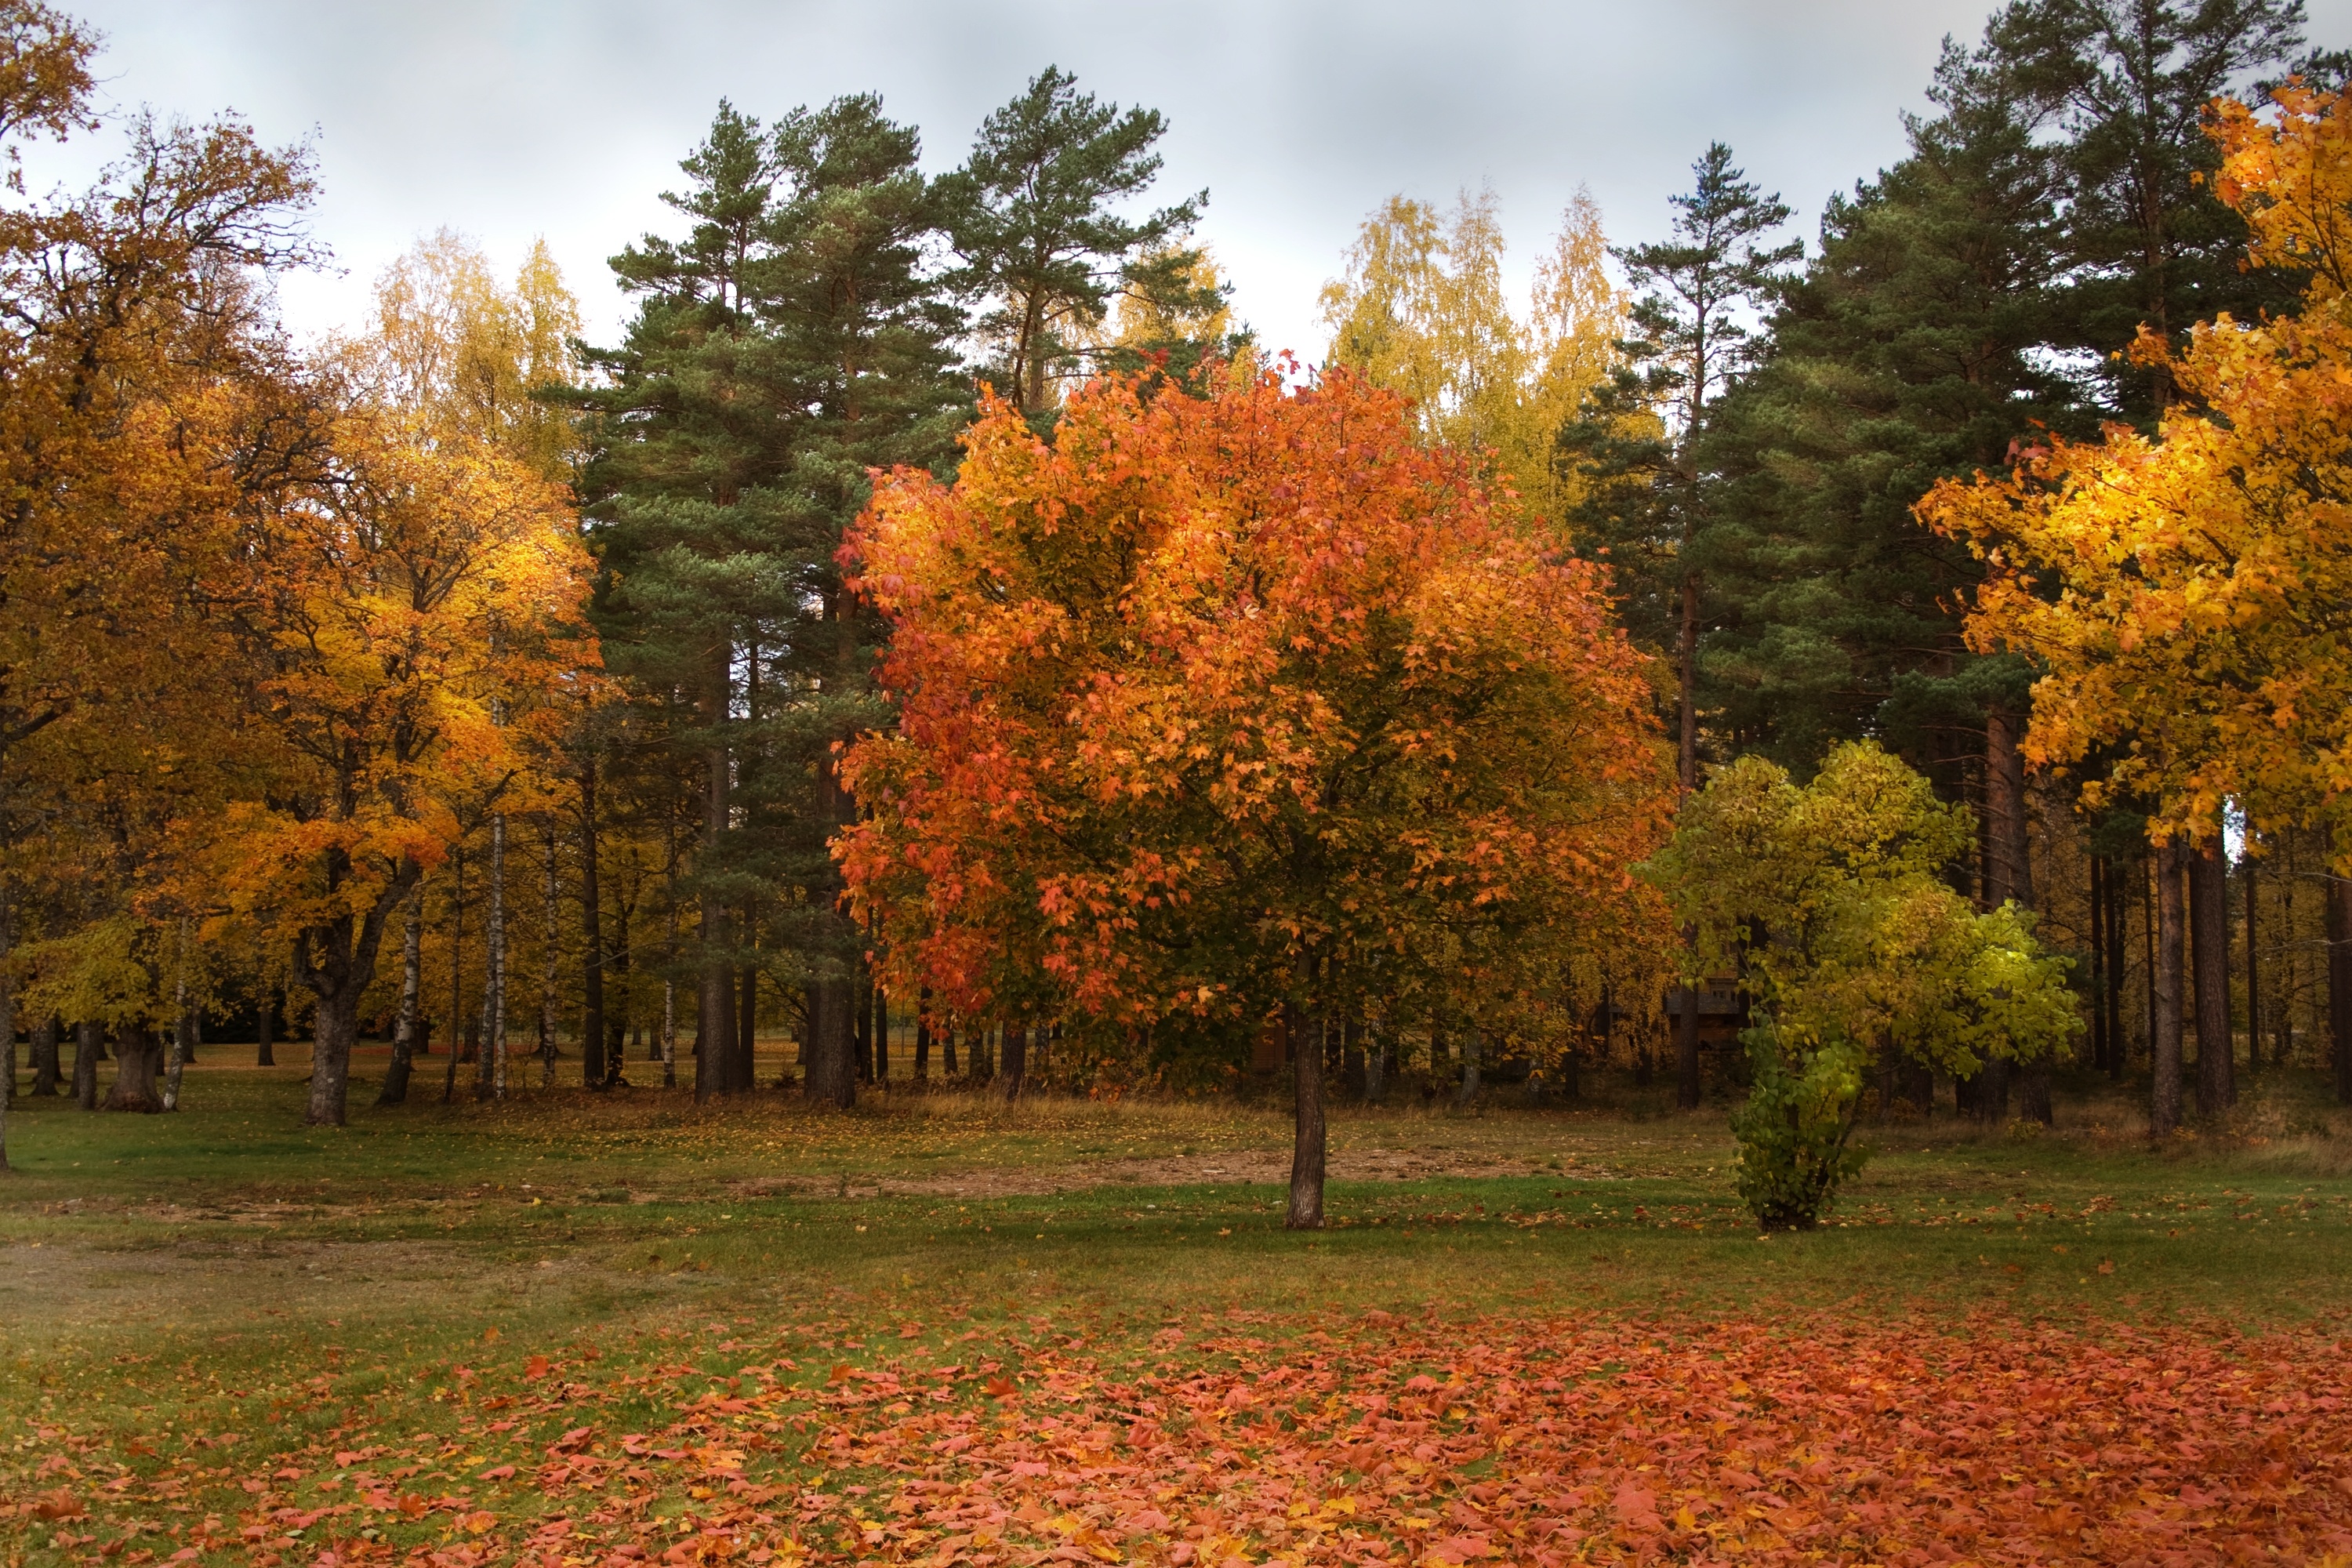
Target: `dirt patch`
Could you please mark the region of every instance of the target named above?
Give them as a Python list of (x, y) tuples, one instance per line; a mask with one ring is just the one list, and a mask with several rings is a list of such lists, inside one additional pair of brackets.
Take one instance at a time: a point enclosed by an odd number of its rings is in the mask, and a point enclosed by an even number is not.
[(427, 1310), (446, 1321), (495, 1322), (551, 1292), (569, 1293), (610, 1278), (605, 1258), (589, 1251), (551, 1246), (546, 1258), (501, 1262), (466, 1244), (404, 1240), (322, 1241), (255, 1235), (224, 1227), (195, 1237), (134, 1246), (50, 1238), (0, 1248), (0, 1324), (20, 1327), (59, 1322), (179, 1329), (196, 1322), (268, 1337), (284, 1325), (369, 1321)]

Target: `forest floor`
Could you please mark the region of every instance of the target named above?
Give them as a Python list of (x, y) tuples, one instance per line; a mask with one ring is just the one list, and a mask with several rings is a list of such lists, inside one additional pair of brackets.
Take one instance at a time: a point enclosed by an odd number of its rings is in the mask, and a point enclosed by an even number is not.
[(683, 1091), (522, 1092), (503, 1106), (441, 1105), (434, 1072), (408, 1107), (377, 1110), (356, 1085), (350, 1128), (300, 1128), (301, 1068), (232, 1068), (214, 1047), (174, 1117), (84, 1115), (62, 1100), (17, 1100), (0, 1192), (0, 1553), (8, 1568), (59, 1563), (543, 1564), (821, 1561), (1170, 1563), (1702, 1561), (2226, 1561), (2248, 1544), (2278, 1562), (2352, 1561), (2352, 1138), (2307, 1077), (2263, 1074), (2227, 1133), (2150, 1150), (2126, 1094), (2086, 1080), (2062, 1095), (2056, 1131), (1985, 1130), (1947, 1118), (1874, 1129), (1874, 1157), (1820, 1231), (1761, 1237), (1733, 1195), (1723, 1107), (1682, 1117), (1614, 1079), (1576, 1109), (1424, 1107), (1334, 1113), (1330, 1229), (1307, 1237), (1280, 1229), (1289, 1127), (1271, 1106), (894, 1094), (836, 1116), (770, 1094), (698, 1110)]

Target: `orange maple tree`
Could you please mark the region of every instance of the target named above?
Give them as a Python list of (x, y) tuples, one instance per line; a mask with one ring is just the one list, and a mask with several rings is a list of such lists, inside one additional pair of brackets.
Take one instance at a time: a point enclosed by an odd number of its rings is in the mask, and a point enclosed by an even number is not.
[[(1154, 1029), (1253, 1032), (1277, 1019), (1311, 1043), (1322, 1011), (1375, 988), (1386, 1007), (1476, 1011), (1494, 990), (1557, 977), (1575, 952), (1659, 941), (1663, 909), (1624, 869), (1662, 841), (1673, 798), (1641, 659), (1612, 624), (1602, 570), (1549, 550), (1463, 458), (1417, 443), (1405, 401), (1341, 372), (1295, 388), (1276, 371), (1243, 366), (1197, 394), (1097, 384), (1071, 400), (1049, 442), (1000, 402), (971, 429), (956, 484), (902, 470), (883, 484), (844, 554), (894, 629), (881, 679), (903, 708), (899, 731), (861, 741), (845, 766), (865, 814), (837, 846), (855, 900), (877, 917), (900, 983), (929, 985), (959, 1012), (1064, 1024), (1132, 1050)], [(1320, 1223), (1320, 1074), (1300, 1070), (1293, 1221)]]

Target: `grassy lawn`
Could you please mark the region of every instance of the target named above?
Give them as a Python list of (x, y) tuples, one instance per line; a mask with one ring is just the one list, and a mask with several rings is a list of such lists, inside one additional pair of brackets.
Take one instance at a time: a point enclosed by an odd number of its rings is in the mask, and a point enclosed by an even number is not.
[[(360, 1087), (347, 1130), (299, 1128), (300, 1070), (205, 1066), (175, 1117), (84, 1115), (62, 1101), (17, 1101), (0, 1211), (0, 1541), (10, 1565), (194, 1556), (257, 1563), (401, 1557), (601, 1563), (653, 1556), (1141, 1561), (1400, 1560), (1879, 1551), (1927, 1526), (1902, 1510), (1936, 1490), (1875, 1444), (1850, 1468), (1829, 1458), (1869, 1428), (1816, 1373), (1877, 1366), (1902, 1433), (1957, 1418), (1956, 1385), (2029, 1408), (2053, 1376), (2103, 1420), (2089, 1366), (2120, 1355), (2178, 1410), (2137, 1412), (2129, 1441), (2173, 1444), (2134, 1469), (2140, 1488), (2245, 1400), (2276, 1433), (2315, 1423), (2287, 1479), (2314, 1500), (2311, 1445), (2334, 1444), (2352, 1281), (2352, 1182), (2316, 1084), (2275, 1074), (2256, 1081), (2235, 1137), (2150, 1152), (2124, 1098), (2085, 1089), (2062, 1102), (2059, 1131), (2021, 1138), (1944, 1120), (1878, 1130), (1878, 1154), (1822, 1230), (1761, 1239), (1731, 1194), (1722, 1111), (1675, 1117), (1625, 1084), (1600, 1085), (1601, 1110), (1341, 1111), (1333, 1121), (1332, 1229), (1306, 1237), (1278, 1228), (1289, 1129), (1275, 1110), (1224, 1103), (1097, 1103), (898, 1094), (841, 1117), (765, 1096), (699, 1111), (683, 1092), (524, 1094), (506, 1106), (373, 1108)], [(1592, 1468), (1589, 1447), (1512, 1481), (1513, 1461), (1570, 1430), (1560, 1400), (1648, 1400), (1643, 1422), (1611, 1415), (1606, 1431), (1707, 1431), (1750, 1458), (1683, 1477), (1669, 1451)], [(2073, 1551), (2114, 1561), (2124, 1503), (2095, 1494), (2113, 1462), (2074, 1465), (2075, 1503), (2045, 1488), (2030, 1542), (1991, 1513), (1932, 1527), (1990, 1560), (2037, 1561), (2076, 1508)], [(2260, 1476), (2176, 1513), (2188, 1542), (2245, 1527)], [(2320, 1556), (2352, 1504), (2339, 1487), (2294, 1527)], [(1815, 1452), (1776, 1480), (1756, 1445), (1790, 1453)]]

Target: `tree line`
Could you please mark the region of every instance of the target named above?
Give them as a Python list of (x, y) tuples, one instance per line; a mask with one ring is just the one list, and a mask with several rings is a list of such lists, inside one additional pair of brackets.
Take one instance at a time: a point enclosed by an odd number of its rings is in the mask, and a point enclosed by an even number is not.
[[(677, 223), (612, 258), (636, 306), (616, 345), (593, 347), (543, 252), (508, 283), (461, 237), (434, 236), (385, 274), (362, 329), (298, 350), (269, 316), (269, 277), (307, 263), (308, 164), (233, 124), (124, 126), (130, 158), (85, 195), (10, 204), (5, 303), (11, 510), (0, 531), (6, 1039), (32, 1037), (37, 1093), (119, 1058), (110, 1104), (170, 1106), (207, 1011), (314, 1034), (311, 1120), (339, 1121), (362, 1022), (391, 1028), (390, 1101), (441, 1040), (442, 1094), (497, 1095), (562, 1048), (592, 1088), (653, 1072), (707, 1096), (751, 1088), (756, 1033), (784, 1027), (811, 1096), (848, 1106), (900, 1038), (1018, 1093), (1036, 1044), (1074, 1080), (1221, 1084), (1245, 1062), (1291, 1061), (1303, 1130), (1328, 1078), (1376, 1099), (1409, 1067), (1472, 1092), (1499, 1058), (1570, 1090), (1579, 1062), (1670, 1060), (1685, 1106), (1704, 1092), (1698, 986), (1718, 974), (1749, 985), (1769, 1036), (1733, 1074), (1822, 1100), (1848, 1128), (1864, 1080), (1926, 1104), (1939, 1075), (1979, 1116), (2047, 1115), (2049, 1063), (2085, 1029), (2100, 1067), (2150, 1057), (2158, 1127), (2177, 1105), (2181, 1008), (2197, 1019), (2201, 1110), (2232, 1097), (2228, 829), (2315, 879), (2258, 948), (2250, 858), (2242, 901), (2249, 1039), (2265, 951), (2292, 1029), (2343, 955), (2323, 744), (2273, 742), (2329, 628), (2297, 577), (2295, 637), (2258, 659), (2180, 635), (2211, 595), (2201, 559), (2165, 610), (2072, 571), (2063, 498), (2127, 437), (2167, 455), (2234, 417), (2220, 324), (2323, 319), (2338, 57), (2308, 50), (2300, 0), (2015, 0), (1969, 46), (1948, 42), (1903, 160), (1830, 203), (1811, 246), (1723, 145), (1706, 149), (1660, 242), (1612, 247), (1589, 196), (1571, 204), (1524, 309), (1506, 297), (1496, 199), (1391, 200), (1369, 216), (1322, 300), (1333, 346), (1315, 378), (1262, 360), (1193, 234), (1208, 194), (1157, 204), (1159, 114), (1102, 102), (1050, 67), (982, 124), (961, 164), (926, 174), (919, 133), (860, 94), (765, 121), (724, 102), (667, 200)], [(56, 11), (5, 6), (7, 137), (90, 135), (90, 35)], [(1876, 1000), (1806, 990), (1814, 967), (1895, 946), (1942, 963), (1945, 1032), (1906, 1044)], [(2112, 644), (2152, 640), (2182, 662), (2158, 678), (2044, 614), (2090, 596)], [(2326, 988), (2339, 1072), (2352, 1084), (2351, 974)], [(1830, 911), (1816, 927), (1722, 901), (1731, 885)], [(1884, 874), (1820, 865), (1886, 844)], [(2041, 1003), (2069, 983), (2084, 993), (2062, 1028)], [(1869, 791), (1911, 804), (1857, 826)]]

